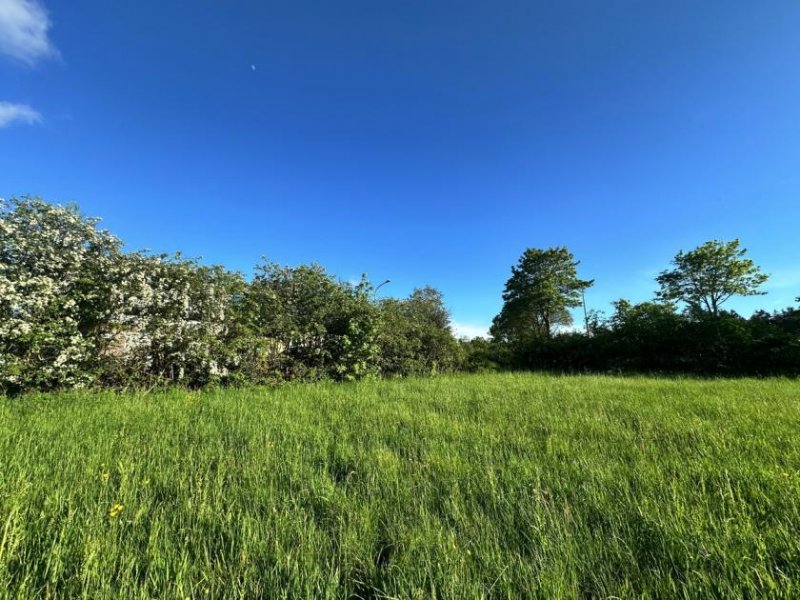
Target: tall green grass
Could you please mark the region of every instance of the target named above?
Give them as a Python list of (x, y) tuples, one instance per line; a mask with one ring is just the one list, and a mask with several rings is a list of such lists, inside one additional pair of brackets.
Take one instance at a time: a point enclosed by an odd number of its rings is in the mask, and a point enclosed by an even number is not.
[(67, 393), (0, 400), (0, 596), (15, 598), (214, 598), (383, 597), (422, 598), (535, 597), (800, 597), (800, 383), (782, 380), (706, 381), (595, 377), (561, 377), (509, 374), (257, 389), (143, 394)]

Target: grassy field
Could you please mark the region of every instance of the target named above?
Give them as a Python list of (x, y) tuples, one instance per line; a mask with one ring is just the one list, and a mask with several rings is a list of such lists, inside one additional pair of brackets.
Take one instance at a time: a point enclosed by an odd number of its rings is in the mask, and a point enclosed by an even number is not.
[(0, 597), (29, 598), (417, 597), (422, 598), (535, 597), (800, 597), (800, 381), (706, 381), (595, 377), (560, 377), (512, 374), (260, 389), (142, 394), (72, 393), (0, 400)]

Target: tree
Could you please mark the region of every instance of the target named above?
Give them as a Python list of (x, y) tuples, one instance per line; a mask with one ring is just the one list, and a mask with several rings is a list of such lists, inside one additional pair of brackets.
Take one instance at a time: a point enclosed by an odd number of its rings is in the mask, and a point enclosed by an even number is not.
[(379, 303), (381, 321), (379, 337), (381, 369), (382, 374), (389, 376), (425, 375), (452, 370), (456, 365), (459, 348), (450, 328), (450, 316), (445, 306), (441, 292), (431, 287), (424, 287), (413, 291), (407, 299), (386, 298)]
[(557, 247), (544, 250), (532, 248), (526, 250), (512, 269), (512, 276), (506, 283), (503, 295), (504, 304), (500, 313), (494, 320), (491, 332), (495, 339), (514, 342), (528, 340), (538, 337), (551, 337), (555, 326), (571, 324), (572, 319), (568, 309), (580, 306), (582, 302), (582, 293), (593, 284), (593, 280), (580, 280), (577, 275), (578, 262), (566, 247)]
[(745, 258), (746, 249), (742, 248), (738, 239), (728, 242), (716, 240), (710, 241), (689, 252), (679, 252), (672, 262), (674, 269), (664, 271), (656, 278), (661, 288), (657, 293), (658, 298), (668, 301), (682, 301), (693, 311), (701, 311), (718, 317), (721, 305), (735, 295), (747, 296), (764, 295), (757, 288), (768, 279), (768, 275), (762, 273), (752, 260)]
[(634, 304), (624, 299), (613, 302), (614, 311), (606, 325), (605, 336), (604, 359), (608, 367), (624, 370), (666, 372), (678, 367), (688, 354), (686, 329), (688, 325), (687, 317), (676, 311), (675, 305), (671, 303), (650, 301)]

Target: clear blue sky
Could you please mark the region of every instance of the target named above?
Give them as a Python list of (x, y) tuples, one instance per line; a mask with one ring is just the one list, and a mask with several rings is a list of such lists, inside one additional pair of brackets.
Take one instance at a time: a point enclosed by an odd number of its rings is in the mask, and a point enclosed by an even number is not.
[(501, 305), (500, 295), (511, 266), (526, 247), (568, 246), (582, 262), (580, 274), (598, 282), (586, 295), (590, 307), (607, 310), (613, 298), (650, 299), (655, 288), (653, 278), (676, 252), (713, 238), (739, 238), (772, 278), (767, 295), (731, 305), (741, 311), (788, 306), (800, 292), (800, 6), (797, 0), (701, 2), (583, 1), (289, 1), (112, 2), (96, 0), (0, 0), (0, 196), (35, 193), (55, 202), (76, 201), (135, 249), (176, 250), (247, 272), (262, 254), (288, 265), (316, 260), (346, 281), (366, 272), (374, 281), (393, 280), (381, 293), (404, 295), (417, 285), (440, 287), (459, 327), (485, 328)]

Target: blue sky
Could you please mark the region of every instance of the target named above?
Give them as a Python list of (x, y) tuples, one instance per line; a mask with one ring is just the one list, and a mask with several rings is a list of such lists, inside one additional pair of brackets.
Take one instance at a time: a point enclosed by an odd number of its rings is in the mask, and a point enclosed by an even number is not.
[(35, 194), (57, 202), (76, 201), (135, 249), (176, 250), (247, 272), (262, 255), (285, 264), (317, 261), (347, 281), (365, 272), (376, 281), (393, 279), (380, 293), (402, 295), (425, 283), (442, 290), (460, 331), (481, 331), (500, 308), (502, 288), (511, 266), (526, 247), (568, 246), (582, 262), (580, 275), (597, 281), (586, 297), (590, 307), (607, 311), (613, 298), (652, 298), (655, 276), (678, 250), (691, 248), (708, 239), (738, 237), (772, 278), (765, 297), (740, 300), (730, 305), (746, 315), (756, 307), (780, 308), (800, 294), (800, 4), (796, 0), (703, 2), (571, 1), (290, 1), (102, 2), (98, 0), (0, 0), (0, 196)]

